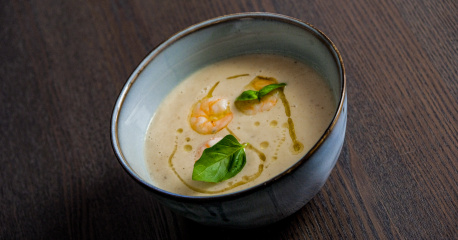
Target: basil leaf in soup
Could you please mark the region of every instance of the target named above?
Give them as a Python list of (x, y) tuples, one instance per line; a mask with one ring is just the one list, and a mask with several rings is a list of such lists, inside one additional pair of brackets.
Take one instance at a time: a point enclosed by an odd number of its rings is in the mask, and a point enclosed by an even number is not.
[(259, 100), (266, 95), (272, 91), (276, 89), (281, 87), (286, 86), (286, 83), (281, 83), (277, 84), (272, 84), (265, 86), (261, 89), (259, 91), (251, 90), (244, 91), (239, 97), (237, 97), (235, 101), (240, 101)]
[(260, 99), (272, 91), (278, 88), (282, 87), (286, 85), (286, 83), (280, 83), (278, 84), (271, 84), (266, 86), (259, 90), (259, 99)]
[(246, 163), (246, 155), (244, 149), (247, 145), (247, 143), (241, 145), (233, 135), (228, 135), (211, 147), (204, 150), (202, 156), (195, 162), (192, 175), (192, 179), (197, 181), (212, 182), (214, 183), (223, 181), (233, 177), (242, 170)]
[(245, 101), (258, 99), (258, 96), (259, 92), (254, 90), (246, 90), (248, 91), (244, 91), (240, 96), (236, 98), (236, 101)]

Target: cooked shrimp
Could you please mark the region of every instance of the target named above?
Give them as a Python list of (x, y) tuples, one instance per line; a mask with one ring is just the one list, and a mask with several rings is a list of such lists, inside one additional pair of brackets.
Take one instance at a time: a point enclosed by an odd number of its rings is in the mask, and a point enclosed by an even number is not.
[(194, 105), (190, 118), (190, 124), (193, 130), (199, 133), (204, 134), (213, 134), (219, 131), (227, 126), (231, 122), (233, 115), (229, 107), (229, 102), (227, 99), (215, 97), (206, 97)]
[[(266, 95), (260, 100), (238, 101), (235, 102), (235, 106), (242, 112), (248, 115), (253, 115), (262, 112), (271, 110), (276, 104), (279, 98), (278, 94), (278, 90), (274, 90)], [(256, 76), (256, 78), (251, 81), (245, 88), (245, 90), (254, 90), (258, 91), (264, 87), (268, 85), (277, 83), (276, 79), (268, 77)]]
[(223, 138), (221, 137), (214, 137), (216, 138), (211, 138), (207, 141), (205, 142), (197, 149), (195, 157), (195, 161), (197, 161), (202, 155), (204, 150), (211, 147), (217, 143)]

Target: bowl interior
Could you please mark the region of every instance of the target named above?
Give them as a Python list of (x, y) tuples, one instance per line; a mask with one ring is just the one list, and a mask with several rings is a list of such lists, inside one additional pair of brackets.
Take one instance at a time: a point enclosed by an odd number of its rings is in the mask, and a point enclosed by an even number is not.
[(193, 72), (213, 62), (239, 55), (257, 53), (277, 54), (293, 58), (306, 63), (310, 65), (323, 75), (333, 91), (337, 107), (341, 101), (343, 72), (339, 57), (330, 41), (316, 29), (302, 22), (283, 16), (271, 14), (242, 14), (227, 16), (207, 21), (193, 26), (175, 35), (166, 41), (149, 54), (129, 78), (115, 106), (112, 122), (112, 136), (114, 149), (123, 166), (136, 178), (149, 186), (154, 187), (149, 175), (144, 156), (144, 143), (148, 125), (158, 106), (170, 91)]

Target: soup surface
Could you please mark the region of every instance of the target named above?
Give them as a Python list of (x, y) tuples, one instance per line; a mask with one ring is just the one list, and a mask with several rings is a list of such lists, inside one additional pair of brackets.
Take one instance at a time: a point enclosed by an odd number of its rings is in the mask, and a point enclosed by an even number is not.
[[(309, 66), (289, 58), (275, 55), (255, 54), (235, 57), (212, 64), (192, 74), (173, 90), (160, 105), (152, 119), (148, 128), (145, 141), (145, 153), (151, 179), (156, 186), (167, 191), (183, 195), (202, 195), (223, 194), (241, 190), (259, 184), (276, 176), (287, 169), (303, 157), (321, 137), (331, 121), (336, 108), (336, 104), (330, 88), (318, 72)], [(202, 145), (211, 139), (224, 137), (229, 134), (235, 136), (240, 143), (249, 143), (245, 150), (246, 156), (246, 165), (235, 177), (218, 183), (211, 183), (192, 180), (193, 166), (203, 148)], [(220, 130), (214, 133), (198, 133), (191, 125), (192, 112), (197, 103), (210, 96), (216, 101), (225, 99), (232, 114), (232, 120)], [(249, 112), (242, 112), (240, 106), (234, 104), (237, 97), (251, 86), (254, 80), (264, 80), (286, 83), (285, 87), (272, 91), (273, 97), (265, 101), (272, 109), (261, 111), (256, 109)], [(278, 99), (276, 104), (267, 101)]]

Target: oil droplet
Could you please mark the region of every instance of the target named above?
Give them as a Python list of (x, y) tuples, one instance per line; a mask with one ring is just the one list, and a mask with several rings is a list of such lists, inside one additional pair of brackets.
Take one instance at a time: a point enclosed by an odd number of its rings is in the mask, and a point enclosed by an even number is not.
[(276, 160), (277, 160), (277, 156), (274, 156), (273, 159)]
[(263, 142), (261, 142), (260, 145), (261, 149), (265, 149), (269, 146), (269, 142), (265, 141)]
[(177, 133), (182, 133), (183, 131), (182, 127), (181, 129), (180, 127), (178, 130), (177, 128)]
[(184, 148), (185, 151), (190, 152), (192, 150), (192, 146), (190, 145), (185, 145)]
[(260, 124), (259, 120), (258, 122), (257, 120), (254, 124), (255, 126), (259, 126)]
[(289, 126), (287, 122), (286, 122), (282, 124), (283, 129), (284, 128), (288, 128)]
[(272, 127), (276, 127), (278, 124), (279, 123), (275, 120), (273, 120), (270, 122), (270, 126)]
[(292, 146), (292, 153), (294, 154), (298, 154), (303, 151), (304, 147), (302, 143), (298, 141), (295, 141)]
[(185, 138), (186, 142), (190, 142), (188, 141), (192, 140), (188, 137)]

